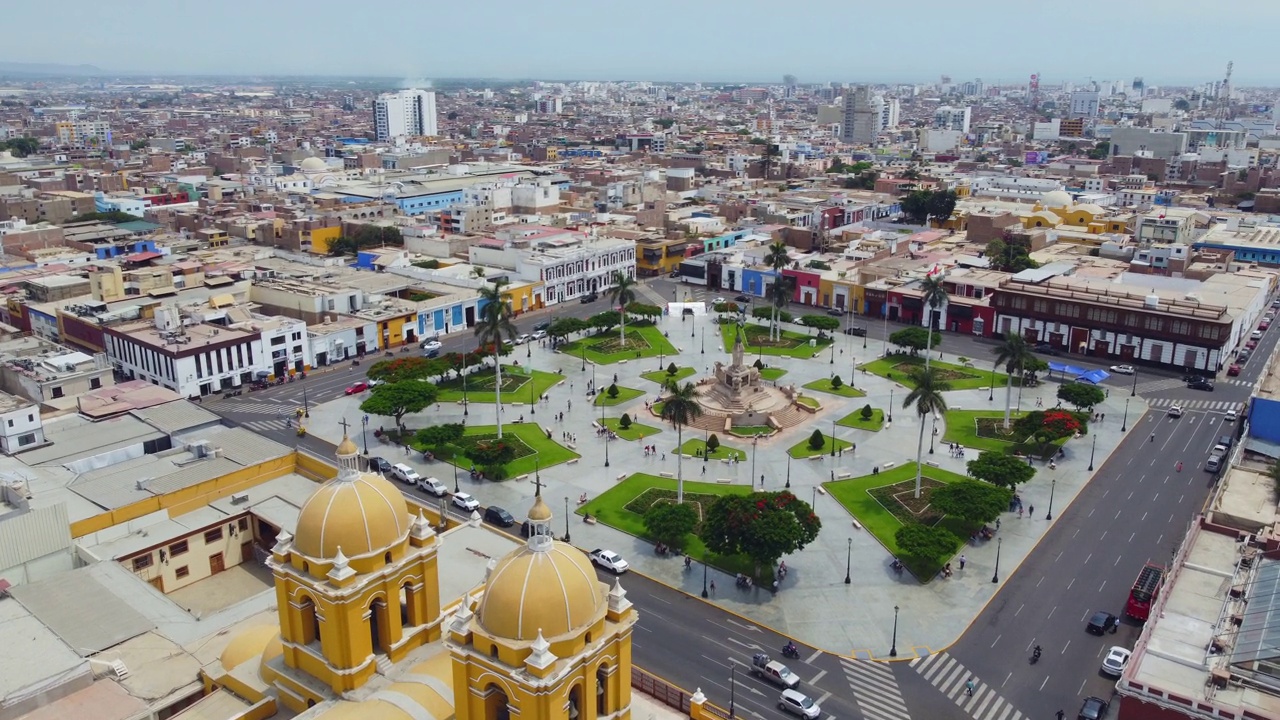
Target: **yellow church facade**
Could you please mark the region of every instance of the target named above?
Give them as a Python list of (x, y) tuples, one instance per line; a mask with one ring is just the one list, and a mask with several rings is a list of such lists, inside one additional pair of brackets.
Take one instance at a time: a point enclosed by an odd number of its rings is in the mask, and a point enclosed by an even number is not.
[(246, 629), (228, 644), (219, 663), (201, 673), (208, 691), (223, 688), (252, 703), (250, 711), (235, 716), (252, 720), (268, 719), (285, 707), (302, 719), (509, 720), (629, 720), (631, 708), (631, 642), (636, 613), (619, 583), (601, 583), (584, 552), (552, 537), (552, 513), (538, 494), (529, 512), (530, 538), (504, 557), (490, 559), (484, 581), (452, 608), (441, 607), (439, 549), (450, 533), (438, 533), (423, 515), (412, 516), (399, 490), (379, 474), (360, 472), (356, 445), (345, 437), (337, 452), (339, 475), (319, 487), (300, 510), (295, 535), (279, 535), (268, 563), (273, 573), (279, 625)]

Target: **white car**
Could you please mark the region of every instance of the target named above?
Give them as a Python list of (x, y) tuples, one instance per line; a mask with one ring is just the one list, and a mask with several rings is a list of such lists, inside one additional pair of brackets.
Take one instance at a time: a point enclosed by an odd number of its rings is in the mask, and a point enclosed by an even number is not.
[(1251, 340), (1260, 340), (1264, 334), (1262, 330), (1256, 330), (1251, 333)]
[(1134, 367), (1130, 365), (1115, 365), (1110, 367), (1110, 369), (1113, 373), (1125, 375), (1133, 375), (1136, 371)]
[(1115, 646), (1110, 648), (1102, 664), (1101, 669), (1103, 673), (1113, 676), (1120, 676), (1123, 672), (1131, 656), (1131, 651), (1121, 647)]
[(526, 343), (530, 341), (531, 337), (529, 334), (519, 334), (513, 341), (515, 345), (521, 345)]
[(418, 484), (421, 478), (414, 469), (402, 463), (392, 465), (390, 472), (393, 477), (407, 484)]
[(1167, 415), (1170, 417), (1179, 418), (1183, 416), (1184, 412), (1183, 408), (1178, 405), (1172, 405), (1168, 410)]
[(629, 567), (628, 563), (619, 555), (612, 551), (604, 549), (597, 549), (592, 551), (589, 555), (590, 560), (596, 565), (617, 574), (621, 574), (627, 571)]
[(439, 350), (442, 348), (442, 344), (439, 340), (431, 339), (421, 343), (421, 349), (428, 351)]
[(547, 334), (546, 330), (536, 330), (529, 336), (533, 340), (540, 340), (546, 338)]
[(432, 477), (420, 478), (418, 482), (418, 487), (423, 490), (439, 498), (441, 498), (448, 494), (447, 488), (439, 479)]
[(467, 493), (457, 493), (453, 495), (452, 501), (455, 506), (467, 511), (473, 511), (479, 509), (479, 503), (474, 497)]
[(715, 297), (711, 302), (712, 306), (716, 305), (723, 304), (727, 302), (724, 297)]
[(1230, 423), (1235, 423), (1238, 418), (1238, 414), (1237, 410), (1233, 409), (1225, 412), (1224, 415), (1224, 421)]
[(818, 703), (806, 695), (794, 689), (787, 689), (782, 692), (778, 704), (779, 709), (802, 717), (811, 720), (815, 720), (821, 716), (821, 709)]

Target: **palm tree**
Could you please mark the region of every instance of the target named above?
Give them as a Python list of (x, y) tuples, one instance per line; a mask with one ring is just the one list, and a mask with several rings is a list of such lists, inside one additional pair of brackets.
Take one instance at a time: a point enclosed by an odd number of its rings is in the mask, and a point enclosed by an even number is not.
[(944, 284), (944, 280), (941, 273), (927, 275), (920, 283), (920, 288), (922, 300), (929, 309), (927, 331), (928, 329), (925, 368), (930, 367), (932, 340), (934, 333), (934, 328), (937, 323), (939, 309), (946, 301), (948, 296)]
[(514, 338), (517, 330), (511, 321), (511, 311), (502, 290), (507, 281), (503, 278), (482, 286), (479, 290), (478, 305), (480, 309), (474, 331), (482, 349), (488, 345), (492, 344), (495, 363), (495, 391), (497, 438), (502, 439), (501, 402), (501, 355), (505, 342)]
[(1015, 371), (1020, 371), (1032, 354), (1023, 336), (1012, 332), (1006, 332), (1001, 341), (993, 350), (997, 356), (994, 365), (998, 367), (1003, 365), (1007, 373), (1006, 395), (1003, 428), (1007, 431), (1010, 426), (1011, 408), (1010, 404), (1012, 379)]
[[(779, 274), (770, 288), (769, 293), (774, 312), (776, 332), (776, 340), (780, 342), (782, 331), (780, 324), (781, 320), (781, 314), (786, 305), (791, 299), (794, 282), (794, 277)], [(771, 339), (773, 339), (773, 333), (771, 329)]]
[(636, 282), (634, 278), (629, 277), (621, 272), (616, 272), (614, 276), (614, 286), (607, 291), (612, 303), (618, 306), (620, 315), (620, 339), (625, 349), (625, 321), (626, 307), (637, 299), (635, 290)]
[[(775, 276), (775, 286), (782, 281), (783, 276), (780, 272), (789, 264), (788, 246), (781, 242), (774, 242), (769, 247), (763, 261), (773, 269)], [(780, 307), (774, 298), (775, 302), (770, 327), (770, 340), (774, 340), (774, 330), (777, 325)]]
[(702, 409), (696, 399), (696, 386), (691, 382), (687, 382), (682, 385), (673, 381), (669, 386), (660, 415), (662, 419), (671, 423), (677, 430), (678, 494), (677, 503), (683, 503), (682, 448), (682, 429), (703, 413)]
[(917, 453), (917, 470), (914, 497), (919, 498), (921, 494), (923, 439), (927, 415), (932, 414), (945, 413), (947, 409), (946, 401), (942, 394), (951, 389), (951, 385), (940, 378), (938, 370), (925, 367), (911, 368), (908, 374), (909, 380), (914, 386), (903, 402), (903, 409), (910, 408), (914, 404), (920, 423)]

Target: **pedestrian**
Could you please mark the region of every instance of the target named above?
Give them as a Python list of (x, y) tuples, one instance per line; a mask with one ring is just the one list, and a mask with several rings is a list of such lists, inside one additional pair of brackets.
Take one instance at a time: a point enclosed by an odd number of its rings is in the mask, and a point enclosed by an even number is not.
[(1101, 416), (1101, 421), (1104, 422), (1105, 422), (1105, 413), (1102, 413)]
[(963, 553), (958, 559), (959, 565), (961, 570), (964, 570), (967, 561), (966, 557)]
[(714, 593), (716, 589), (716, 584), (714, 580), (711, 580), (709, 584), (709, 588), (711, 593)]
[(1155, 438), (1155, 434), (1156, 433), (1152, 432), (1149, 438), (1149, 442), (1154, 442)]
[(701, 474), (704, 475), (706, 474), (706, 467), (705, 463), (704, 463), (701, 470)]
[(661, 455), (661, 460), (664, 461), (665, 461), (665, 453), (664, 451)]
[(966, 693), (967, 696), (972, 696), (975, 686), (974, 680), (971, 678), (965, 683)]
[(1065, 714), (1063, 710), (1059, 709), (1056, 713), (1056, 720), (1064, 720)]
[(1020, 505), (1018, 508), (1018, 515), (1019, 519), (1022, 519), (1023, 515), (1023, 509)]
[(1029, 505), (1028, 508), (1028, 515), (1029, 517), (1034, 516), (1035, 508), (1034, 510), (1034, 505)]

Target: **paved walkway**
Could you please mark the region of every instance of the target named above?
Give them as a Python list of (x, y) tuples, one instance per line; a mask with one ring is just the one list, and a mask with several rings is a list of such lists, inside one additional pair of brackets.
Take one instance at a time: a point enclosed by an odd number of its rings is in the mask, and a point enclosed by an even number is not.
[[(918, 427), (915, 411), (901, 408), (907, 389), (873, 375), (859, 373), (855, 384), (869, 393), (866, 398), (845, 398), (814, 392), (824, 407), (816, 420), (761, 441), (753, 452), (749, 441), (721, 438), (750, 452), (738, 465), (712, 464), (705, 479), (729, 478), (742, 485), (765, 476), (765, 489), (781, 489), (788, 474), (787, 448), (807, 437), (815, 426), (829, 433), (833, 422), (865, 404), (888, 409), (892, 392), (892, 422), (877, 434), (838, 426), (836, 436), (856, 442), (858, 451), (840, 457), (790, 461), (791, 488), (799, 497), (813, 501), (824, 526), (816, 542), (785, 560), (789, 570), (779, 593), (735, 588), (732, 578), (712, 570), (709, 577), (717, 585), (710, 601), (805, 642), (837, 653), (882, 658), (889, 653), (895, 605), (901, 608), (897, 645), (900, 659), (944, 648), (956, 640), (1001, 585), (993, 583), (996, 543), (965, 546), (968, 565), (948, 580), (935, 579), (923, 586), (908, 576), (898, 577), (889, 569), (890, 555), (871, 534), (856, 528), (846, 510), (818, 488), (834, 474), (866, 475), (876, 466), (914, 462)], [(611, 441), (609, 469), (604, 467), (604, 442), (596, 437), (591, 424), (600, 414), (585, 394), (594, 366), (535, 345), (531, 362), (536, 369), (563, 371), (567, 380), (549, 391), (550, 402), (530, 417), (528, 405), (505, 407), (503, 420), (514, 421), (521, 413), (553, 430), (577, 433), (581, 462), (542, 470), (544, 493), (556, 514), (556, 531), (564, 520), (566, 498), (572, 506), (583, 492), (592, 498), (612, 487), (619, 476), (639, 472), (677, 472), (676, 436), (670, 427), (646, 440), (668, 455), (643, 457), (642, 442)], [(1026, 506), (1036, 508), (1033, 516), (1004, 515), (1001, 528), (1000, 575), (1003, 583), (1087, 482), (1091, 443), (1096, 436), (1095, 467), (1100, 467), (1121, 439), (1121, 418), (1128, 392), (1118, 392), (1096, 410), (1109, 416), (1085, 439), (1069, 442), (1065, 459), (1052, 471), (1042, 465), (1035, 479), (1019, 489)], [(603, 525), (587, 525), (575, 514), (566, 524), (573, 543), (581, 548), (609, 547), (623, 554), (636, 571), (696, 595), (702, 591), (702, 570), (685, 571), (681, 559), (655, 557), (650, 544)], [(425, 463), (375, 439), (372, 430), (390, 420), (371, 416), (367, 438), (361, 435), (360, 397), (343, 398), (312, 408), (309, 430), (336, 444), (342, 418), (353, 424), (352, 438), (393, 462), (405, 462), (452, 485), (452, 467), (443, 463)], [(789, 371), (780, 382), (800, 385), (839, 372), (847, 382), (853, 363), (881, 356), (882, 343), (839, 335), (833, 365), (830, 351), (813, 359), (765, 358), (766, 362)], [(707, 373), (715, 361), (729, 362), (710, 320), (667, 318), (661, 324), (683, 354), (662, 359)], [(474, 493), (483, 505), (502, 505), (519, 518), (530, 503), (534, 489), (532, 482), (471, 483), (463, 472), (462, 489)], [(657, 358), (594, 368), (596, 385), (606, 388), (617, 372), (619, 385), (656, 392), (658, 387), (638, 375), (659, 368)], [(1005, 397), (999, 386), (990, 402), (987, 388), (947, 393), (951, 408), (998, 409)], [(411, 427), (462, 420), (462, 406), (447, 404), (405, 421)], [(1023, 391), (1022, 408), (1033, 409), (1038, 396), (1052, 406), (1058, 384), (1051, 382)], [(941, 444), (924, 460), (963, 475), (965, 461), (950, 457)], [(468, 423), (493, 424), (495, 406), (471, 403)], [(642, 397), (630, 404), (606, 409), (609, 416), (645, 414)], [(684, 460), (684, 478), (702, 481), (700, 460)], [(1140, 397), (1131, 400), (1127, 411), (1131, 426), (1147, 407)], [(688, 333), (695, 329), (708, 335), (706, 355)], [(1054, 479), (1054, 521), (1044, 520)], [(847, 557), (853, 584), (843, 584)], [(978, 368), (989, 367), (991, 358), (975, 358)], [(553, 419), (559, 411), (567, 412), (563, 424)], [(950, 363), (958, 360), (944, 351), (941, 358)], [(522, 348), (515, 357), (526, 364)], [(946, 430), (939, 419), (939, 440)]]

